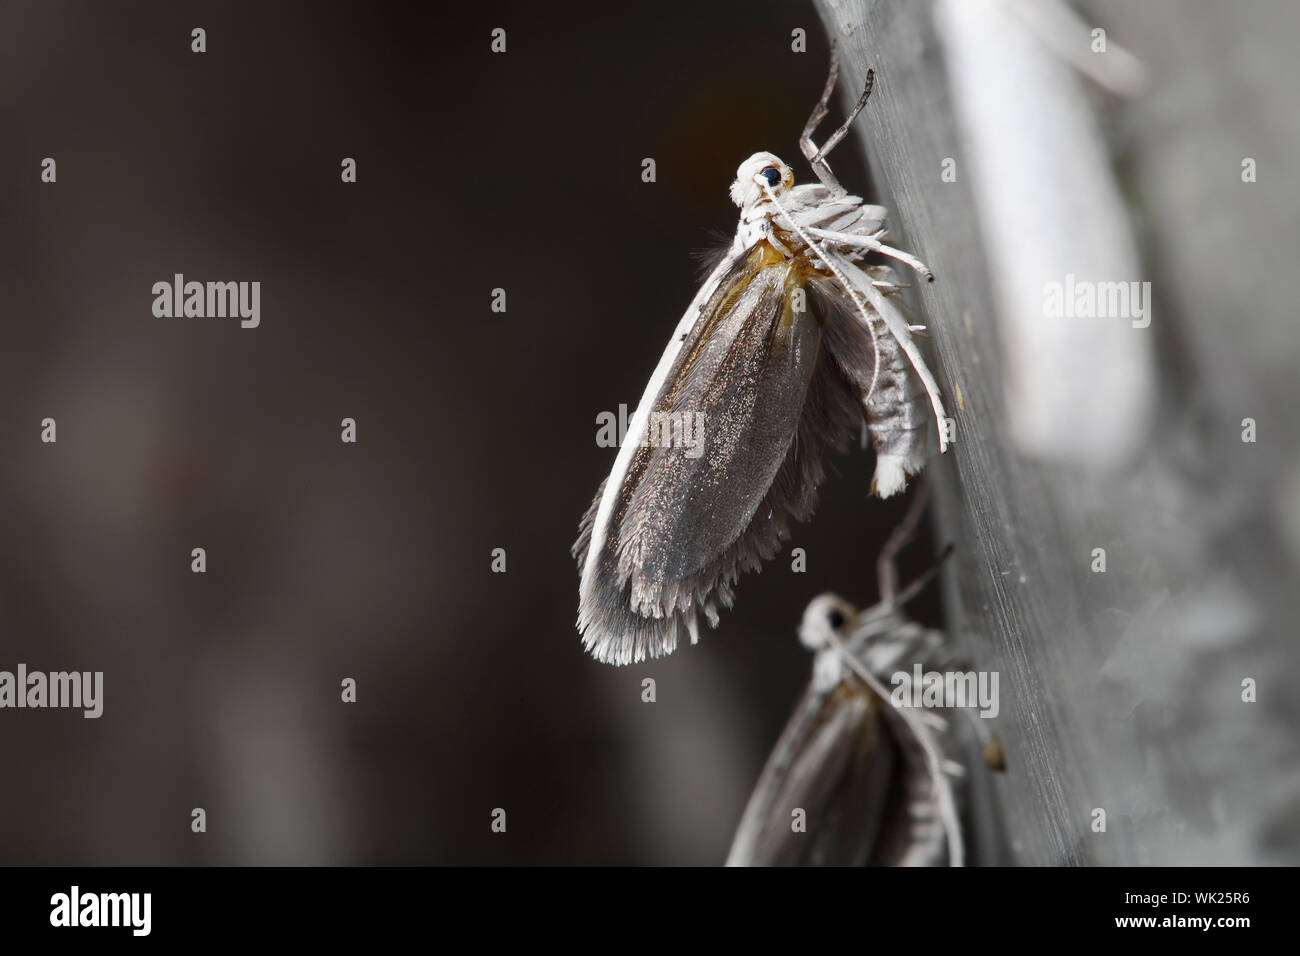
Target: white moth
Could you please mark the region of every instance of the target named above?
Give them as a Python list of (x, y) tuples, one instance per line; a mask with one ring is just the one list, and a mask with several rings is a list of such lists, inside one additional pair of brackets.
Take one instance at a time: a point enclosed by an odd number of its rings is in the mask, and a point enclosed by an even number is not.
[[(700, 616), (716, 627), (720, 609), (731, 606), (739, 574), (757, 569), (777, 552), (792, 523), (810, 517), (828, 450), (844, 450), (865, 422), (877, 456), (873, 490), (883, 498), (896, 493), (925, 465), (931, 408), (939, 428), (939, 451), (946, 450), (940, 390), (912, 339), (893, 269), (860, 264), (873, 251), (899, 260), (934, 279), (921, 261), (886, 244), (886, 210), (847, 193), (833, 176), (825, 156), (842, 139), (871, 92), (873, 72), (850, 118), (819, 149), (810, 137), (826, 113), (839, 69), (832, 49), (830, 77), (799, 142), (820, 184), (794, 185), (793, 171), (772, 153), (758, 152), (741, 164), (729, 193), (741, 212), (734, 242), (686, 310), (642, 396), (609, 476), (583, 519), (574, 549), (581, 572), (578, 626), (585, 648), (600, 660), (619, 665), (670, 654), (685, 635), (697, 642)], [(704, 429), (684, 448), (667, 424), (698, 422)]]
[[(801, 641), (816, 652), (812, 679), (778, 741), (747, 806), (728, 857), (727, 865), (964, 865), (964, 846), (950, 736), (957, 729), (950, 711), (913, 712), (891, 705), (888, 687), (893, 673), (910, 671), (916, 661), (929, 670), (940, 668), (944, 634), (922, 627), (882, 604), (860, 611), (839, 596), (828, 593), (816, 597), (806, 608), (799, 631)], [(791, 823), (795, 810), (805, 813), (805, 828), (794, 832)]]
[[(967, 814), (968, 777), (994, 763), (989, 744), (995, 740), (971, 710), (962, 715), (950, 708), (915, 709), (894, 706), (889, 688), (896, 679), (906, 680), (916, 664), (931, 672), (955, 667), (944, 633), (908, 620), (901, 606), (927, 582), (928, 576), (896, 594), (892, 555), (910, 536), (925, 502), (921, 495), (880, 559), (881, 603), (861, 611), (835, 594), (821, 594), (807, 606), (799, 630), (800, 641), (816, 653), (811, 681), (770, 755), (740, 822), (727, 861), (727, 865), (965, 865), (969, 849), (987, 849), (963, 824), (970, 815), (978, 826), (988, 814)], [(976, 788), (975, 795), (982, 798), (988, 789)], [(792, 825), (797, 813), (802, 826)]]

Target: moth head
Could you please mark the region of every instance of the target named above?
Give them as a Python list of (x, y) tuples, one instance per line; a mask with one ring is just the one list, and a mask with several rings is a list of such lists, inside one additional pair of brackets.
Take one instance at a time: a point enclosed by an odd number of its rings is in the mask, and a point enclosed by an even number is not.
[(842, 640), (846, 639), (858, 614), (857, 608), (833, 593), (825, 593), (813, 599), (806, 608), (799, 629), (799, 637), (804, 646), (812, 650), (821, 650), (832, 646), (830, 635), (834, 634)]
[(751, 156), (738, 167), (736, 178), (730, 188), (731, 199), (738, 206), (743, 207), (755, 204), (766, 196), (765, 185), (777, 194), (794, 185), (794, 175), (792, 170), (773, 154), (765, 152), (759, 152)]

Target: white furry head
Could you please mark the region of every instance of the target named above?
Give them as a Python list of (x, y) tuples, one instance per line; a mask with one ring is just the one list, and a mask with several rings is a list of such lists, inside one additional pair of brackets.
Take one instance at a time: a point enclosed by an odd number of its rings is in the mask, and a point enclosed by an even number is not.
[(801, 643), (810, 650), (822, 650), (833, 646), (827, 632), (833, 632), (843, 640), (849, 632), (859, 612), (854, 606), (834, 593), (827, 592), (817, 596), (806, 607), (798, 632)]
[(730, 187), (730, 195), (733, 203), (742, 208), (754, 205), (765, 197), (764, 191), (757, 178), (761, 175), (773, 191), (779, 195), (783, 190), (791, 187), (794, 183), (794, 172), (774, 155), (767, 152), (759, 152), (752, 155), (738, 167), (736, 179)]

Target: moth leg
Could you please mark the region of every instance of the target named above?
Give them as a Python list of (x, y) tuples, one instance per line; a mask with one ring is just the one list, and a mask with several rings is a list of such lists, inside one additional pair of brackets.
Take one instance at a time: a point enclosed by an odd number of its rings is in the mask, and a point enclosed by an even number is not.
[(880, 253), (905, 263), (924, 276), (928, 282), (933, 282), (935, 278), (933, 271), (923, 262), (914, 256), (904, 251), (880, 242), (879, 238), (884, 233), (870, 234), (854, 234), (830, 231), (808, 226), (807, 231), (812, 235), (844, 244), (856, 246)]
[(847, 275), (855, 286), (866, 298), (887, 327), (893, 339), (903, 351), (927, 392), (935, 415), (939, 438), (940, 452), (946, 451), (947, 445), (944, 423), (947, 418), (937, 382), (912, 338), (908, 323), (896, 306), (875, 287), (872, 276), (856, 264), (841, 256), (837, 257), (838, 265)]

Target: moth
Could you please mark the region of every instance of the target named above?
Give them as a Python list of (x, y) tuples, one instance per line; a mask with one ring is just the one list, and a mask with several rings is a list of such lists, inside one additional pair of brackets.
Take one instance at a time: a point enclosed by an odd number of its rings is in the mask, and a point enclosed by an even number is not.
[[(1001, 767), (1000, 743), (971, 711), (961, 715), (952, 709), (897, 707), (890, 701), (892, 677), (900, 674), (905, 682), (918, 662), (925, 671), (944, 671), (956, 665), (943, 632), (921, 626), (904, 615), (903, 604), (926, 584), (926, 577), (897, 593), (890, 549), (902, 546), (897, 531), (881, 560), (881, 602), (861, 611), (835, 594), (821, 594), (806, 607), (799, 630), (800, 641), (815, 652), (813, 676), (767, 762), (741, 819), (727, 861), (727, 865), (964, 865), (972, 848), (983, 854), (979, 862), (992, 862), (996, 836), (989, 838), (989, 788), (973, 790), (983, 801), (982, 817), (968, 828), (968, 777)], [(973, 838), (977, 825), (984, 838)]]
[(795, 185), (792, 169), (771, 153), (758, 152), (740, 164), (729, 194), (741, 213), (734, 241), (684, 313), (641, 399), (610, 473), (583, 519), (573, 551), (581, 572), (578, 628), (584, 645), (598, 660), (621, 665), (670, 654), (685, 636), (698, 642), (700, 617), (716, 627), (721, 609), (732, 606), (737, 579), (775, 555), (793, 523), (810, 518), (829, 450), (843, 451), (865, 423), (877, 456), (872, 488), (881, 498), (900, 492), (926, 461), (931, 408), (939, 428), (939, 450), (946, 450), (941, 392), (913, 340), (893, 268), (861, 263), (873, 251), (904, 262), (931, 280), (934, 274), (918, 259), (886, 244), (886, 210), (849, 194), (834, 177), (826, 159), (869, 99), (874, 71), (848, 120), (819, 148), (811, 137), (827, 112), (839, 70), (834, 49), (828, 82), (800, 138), (800, 148), (820, 183)]

